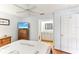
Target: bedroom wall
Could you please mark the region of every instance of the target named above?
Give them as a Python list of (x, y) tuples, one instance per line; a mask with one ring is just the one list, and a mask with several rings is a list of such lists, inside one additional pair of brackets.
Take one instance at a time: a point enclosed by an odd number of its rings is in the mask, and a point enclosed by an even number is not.
[(30, 24), (30, 40), (39, 40), (38, 37), (39, 36), (38, 33), (39, 29), (38, 28), (39, 24), (38, 26), (39, 22), (39, 20), (44, 20), (44, 21), (52, 19), (50, 20), (53, 20), (53, 15), (46, 15), (44, 16), (30, 16), (26, 18), (25, 18), (22, 20), (21, 21), (29, 22)]
[(60, 49), (61, 48), (60, 43), (61, 45), (61, 39), (60, 35), (61, 37), (60, 32), (60, 27), (61, 29), (60, 24), (61, 15), (62, 17), (64, 17), (62, 16), (74, 14), (79, 14), (79, 7), (73, 7), (75, 8), (71, 8), (59, 11), (54, 12), (53, 16), (54, 14), (54, 24), (55, 22), (54, 28), (55, 26), (54, 35), (55, 43), (55, 47), (56, 49)]
[(28, 22), (30, 25), (29, 33), (30, 33), (29, 37), (30, 35), (29, 39), (32, 40), (37, 40), (37, 38), (38, 32), (37, 34), (38, 29), (37, 27), (38, 27), (37, 23), (38, 25), (37, 20), (37, 19), (33, 17), (28, 17), (23, 19), (22, 18), (21, 22)]
[(31, 16), (24, 18), (20, 18), (16, 16), (9, 13), (1, 12), (0, 13), (0, 18), (3, 18), (10, 19), (10, 25), (9, 26), (1, 25), (0, 26), (0, 38), (4, 37), (5, 35), (10, 36), (12, 36), (12, 41), (16, 41), (18, 39), (18, 35), (17, 22), (25, 21), (30, 23), (30, 40), (38, 40), (38, 25), (39, 21), (38, 23), (39, 20), (44, 20), (45, 21), (50, 19), (53, 20), (52, 17), (54, 16), (52, 15), (38, 16)]
[(0, 25), (0, 38), (4, 37), (5, 35), (10, 36), (12, 37), (12, 41), (18, 40), (17, 39), (18, 32), (16, 31), (18, 31), (17, 27), (17, 23), (21, 18), (15, 16), (7, 13), (1, 12), (0, 13), (0, 18), (3, 18), (11, 20), (10, 21), (10, 25), (8, 26), (4, 25)]

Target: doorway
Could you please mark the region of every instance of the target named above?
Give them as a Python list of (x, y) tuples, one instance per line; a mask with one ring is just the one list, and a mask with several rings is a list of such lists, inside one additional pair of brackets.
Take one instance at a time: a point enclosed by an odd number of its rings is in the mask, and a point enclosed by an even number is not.
[(39, 23), (38, 30), (39, 28), (38, 32), (39, 38), (37, 38), (41, 41), (53, 41), (53, 21), (51, 20), (39, 20)]

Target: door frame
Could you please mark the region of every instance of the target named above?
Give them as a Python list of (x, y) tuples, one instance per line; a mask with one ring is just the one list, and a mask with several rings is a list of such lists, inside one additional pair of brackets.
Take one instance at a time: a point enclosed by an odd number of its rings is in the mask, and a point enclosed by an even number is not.
[[(53, 25), (54, 24), (54, 20), (52, 19), (44, 19), (46, 20), (42, 19), (44, 20), (39, 20), (38, 23), (38, 38), (40, 42), (41, 40), (41, 23), (45, 21), (52, 21)], [(54, 30), (53, 28), (53, 32), (54, 34)]]

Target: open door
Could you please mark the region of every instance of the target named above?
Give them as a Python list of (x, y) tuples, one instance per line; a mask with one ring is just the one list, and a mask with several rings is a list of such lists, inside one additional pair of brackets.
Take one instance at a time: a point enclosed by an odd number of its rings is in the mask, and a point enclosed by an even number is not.
[(44, 21), (40, 20), (39, 23), (39, 27), (38, 25), (39, 29), (39, 35), (38, 33), (39, 37), (39, 41), (40, 40), (43, 41), (41, 40), (46, 41), (53, 41), (53, 21), (51, 20), (46, 20)]

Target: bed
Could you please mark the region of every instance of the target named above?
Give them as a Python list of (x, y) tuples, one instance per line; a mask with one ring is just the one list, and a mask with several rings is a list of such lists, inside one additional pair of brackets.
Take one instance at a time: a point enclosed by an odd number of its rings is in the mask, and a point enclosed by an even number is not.
[(52, 49), (43, 43), (39, 41), (35, 41), (25, 40), (19, 40), (14, 42), (13, 42), (10, 44), (4, 46), (0, 48), (0, 54), (49, 54), (50, 53), (50, 49)]

